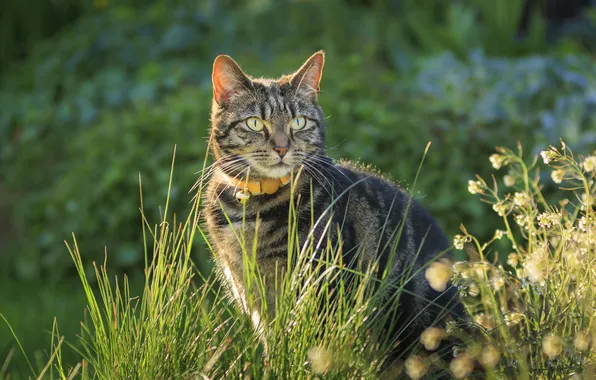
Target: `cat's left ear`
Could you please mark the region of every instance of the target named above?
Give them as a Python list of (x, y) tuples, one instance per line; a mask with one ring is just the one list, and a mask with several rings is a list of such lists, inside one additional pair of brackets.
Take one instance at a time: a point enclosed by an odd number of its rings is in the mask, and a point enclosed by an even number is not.
[(301, 92), (306, 95), (316, 98), (319, 92), (319, 84), (321, 79), (325, 58), (324, 52), (321, 50), (312, 55), (302, 66), (296, 73), (292, 75), (290, 82), (295, 87), (297, 92)]

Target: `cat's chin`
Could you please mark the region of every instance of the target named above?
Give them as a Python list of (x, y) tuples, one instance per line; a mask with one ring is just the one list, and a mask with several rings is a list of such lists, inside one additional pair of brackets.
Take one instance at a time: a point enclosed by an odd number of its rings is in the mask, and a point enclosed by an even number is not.
[(258, 173), (263, 177), (268, 178), (281, 178), (287, 176), (291, 174), (292, 166), (288, 165), (284, 163), (280, 163), (275, 165), (261, 168), (258, 169)]

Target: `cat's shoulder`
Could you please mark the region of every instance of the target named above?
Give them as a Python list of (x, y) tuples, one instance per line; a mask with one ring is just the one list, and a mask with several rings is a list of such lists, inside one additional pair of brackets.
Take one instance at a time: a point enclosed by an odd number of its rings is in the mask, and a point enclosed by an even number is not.
[(374, 166), (370, 164), (366, 164), (358, 161), (353, 161), (345, 159), (341, 159), (334, 162), (337, 167), (343, 169), (353, 173), (359, 177), (366, 177), (371, 179), (375, 181), (379, 181), (388, 185), (402, 189), (399, 182), (393, 178), (389, 175), (383, 172)]

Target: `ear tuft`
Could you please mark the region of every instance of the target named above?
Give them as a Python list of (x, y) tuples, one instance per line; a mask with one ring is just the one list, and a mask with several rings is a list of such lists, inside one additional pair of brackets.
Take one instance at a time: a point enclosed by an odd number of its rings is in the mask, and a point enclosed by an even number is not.
[(248, 78), (243, 72), (239, 66), (230, 56), (224, 55), (218, 55), (215, 59), (213, 66), (212, 79), (213, 84), (214, 100), (219, 104), (227, 101), (231, 99), (240, 92), (245, 91), (249, 88), (250, 82)]
[(312, 96), (316, 98), (319, 92), (319, 84), (321, 79), (325, 58), (325, 53), (321, 50), (313, 54), (292, 77), (290, 81), (298, 93), (298, 91), (308, 96)]

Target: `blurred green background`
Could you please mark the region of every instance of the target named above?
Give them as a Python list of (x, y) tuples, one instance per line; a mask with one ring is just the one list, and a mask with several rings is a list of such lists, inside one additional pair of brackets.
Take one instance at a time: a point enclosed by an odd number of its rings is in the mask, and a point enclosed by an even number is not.
[[(154, 0), (36, 1), (5, 0), (0, 3), (0, 313), (7, 318), (36, 367), (47, 362), (52, 322), (56, 316), (62, 333), (73, 343), (84, 313), (84, 297), (63, 241), (75, 233), (86, 262), (103, 262), (106, 248), (114, 275), (128, 274), (134, 282), (142, 281), (143, 256), (138, 177), (142, 175), (145, 207), (156, 222), (166, 194), (173, 147), (177, 144), (176, 168), (172, 192), (172, 209), (185, 216), (192, 196), (187, 193), (197, 178), (205, 156), (212, 91), (210, 77), (213, 58), (220, 53), (230, 54), (253, 76), (276, 76), (296, 70), (315, 50), (324, 49), (328, 53), (319, 98), (327, 118), (329, 155), (371, 163), (409, 188), (428, 140), (433, 142), (415, 192), (452, 236), (463, 222), (476, 235), (487, 237), (496, 227), (497, 215), (467, 193), (467, 181), (478, 173), (487, 178), (492, 171), (487, 159), (497, 145), (512, 147), (520, 140), (528, 157), (562, 137), (578, 154), (596, 149), (596, 9), (590, 0), (251, 0)], [(8, 327), (0, 321), (0, 377), (28, 375), (26, 363)], [(207, 251), (199, 246), (195, 253), (198, 266), (207, 273), (211, 266)], [(64, 360), (77, 359), (74, 352)]]

